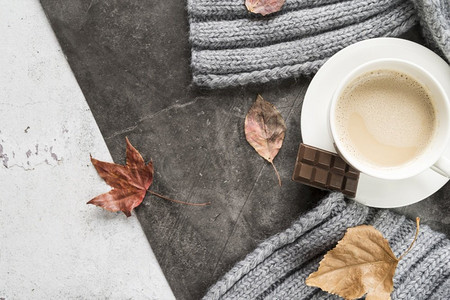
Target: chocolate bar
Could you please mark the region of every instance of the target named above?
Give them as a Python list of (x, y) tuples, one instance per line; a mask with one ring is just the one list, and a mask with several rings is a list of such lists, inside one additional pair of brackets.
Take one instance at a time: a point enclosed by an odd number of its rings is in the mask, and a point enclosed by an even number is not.
[(334, 153), (301, 143), (299, 149), (292, 179), (299, 182), (313, 187), (341, 192), (350, 197), (355, 197), (359, 178), (360, 172), (348, 164), (338, 155)]

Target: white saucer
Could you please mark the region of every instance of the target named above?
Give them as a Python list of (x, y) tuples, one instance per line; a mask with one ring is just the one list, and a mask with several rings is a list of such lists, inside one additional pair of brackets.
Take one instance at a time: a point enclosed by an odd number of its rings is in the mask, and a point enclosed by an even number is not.
[[(383, 58), (400, 58), (414, 63), (429, 71), (441, 84), (446, 92), (450, 96), (450, 68), (448, 64), (432, 51), (416, 43), (402, 39), (390, 38), (377, 38), (356, 43), (338, 52), (323, 65), (314, 77), (310, 84), (305, 96), (302, 110), (301, 127), (303, 143), (334, 152), (333, 141), (328, 126), (328, 107), (333, 93), (339, 81), (349, 72), (356, 67), (368, 61)], [(449, 179), (429, 169), (418, 175), (408, 179), (391, 181), (375, 178), (361, 173), (355, 200), (371, 207), (390, 208), (413, 204), (431, 195), (440, 189)], [(445, 152), (450, 158), (450, 145)]]

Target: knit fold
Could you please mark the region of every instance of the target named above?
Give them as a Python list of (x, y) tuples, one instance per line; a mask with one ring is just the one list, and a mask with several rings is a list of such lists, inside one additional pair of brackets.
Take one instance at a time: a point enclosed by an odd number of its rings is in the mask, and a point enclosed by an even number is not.
[[(260, 16), (249, 13), (244, 5), (244, 1), (236, 0), (187, 0), (191, 20), (217, 20), (243, 18), (258, 18)], [(287, 0), (284, 5), (282, 11), (275, 15), (279, 15), (285, 12), (304, 8), (317, 7), (344, 1), (340, 0)]]
[[(306, 285), (304, 280), (318, 268), (320, 261), (328, 250), (331, 250), (344, 235), (348, 227), (369, 224), (378, 229), (388, 241), (394, 253), (398, 256), (405, 251), (413, 239), (416, 227), (415, 222), (387, 210), (370, 208), (344, 198), (342, 194), (332, 193), (321, 201), (314, 209), (302, 216), (287, 229), (271, 237), (262, 243), (251, 253), (239, 262), (208, 290), (203, 299), (339, 299), (338, 297)], [(394, 278), (394, 291), (391, 299), (445, 299), (442, 295), (448, 296), (450, 289), (450, 241), (442, 234), (434, 231), (424, 224), (421, 229), (414, 247), (399, 263)]]
[[(332, 30), (353, 24), (361, 22), (390, 8), (394, 9), (397, 6), (401, 4), (402, 0), (371, 0), (358, 2), (351, 6), (345, 2), (341, 2), (327, 6), (323, 6), (291, 11), (274, 18), (253, 19), (247, 18), (225, 21), (217, 21), (193, 22), (190, 24), (192, 33), (190, 37), (190, 41), (194, 47), (208, 49), (220, 49), (250, 47), (258, 47), (301, 38), (307, 36), (312, 36), (325, 31)], [(334, 14), (329, 13), (330, 9)]]
[(255, 71), (261, 71), (278, 67), (291, 66), (298, 64), (302, 64), (320, 59), (332, 55), (349, 44), (357, 42), (367, 38), (378, 37), (372, 33), (375, 31), (386, 36), (391, 36), (400, 34), (409, 29), (416, 21), (413, 7), (407, 2), (384, 14), (379, 14), (372, 17), (363, 22), (354, 24), (331, 31), (297, 40), (275, 44), (257, 48), (242, 48), (211, 50), (200, 50), (192, 53), (192, 66), (194, 74), (232, 74)]
[(428, 43), (429, 48), (430, 47), (443, 57), (450, 63), (450, 0), (413, 0), (415, 6), (418, 13), (423, 34)]
[(188, 0), (187, 5), (190, 27), (190, 40), (192, 47), (191, 66), (194, 85), (212, 88), (220, 88), (272, 81), (286, 78), (312, 75), (334, 54), (349, 45), (367, 39), (379, 37), (396, 37), (406, 32), (420, 20), (424, 34), (431, 47), (440, 55), (450, 60), (450, 3), (446, 0), (349, 0), (345, 1), (333, 0), (287, 0), (279, 13), (264, 17), (249, 13), (244, 4), (244, 0)]

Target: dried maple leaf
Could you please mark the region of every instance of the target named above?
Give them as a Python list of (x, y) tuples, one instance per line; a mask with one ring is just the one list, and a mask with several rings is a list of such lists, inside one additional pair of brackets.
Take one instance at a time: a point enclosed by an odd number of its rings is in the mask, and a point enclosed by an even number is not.
[(146, 165), (141, 155), (131, 144), (126, 137), (126, 166), (100, 161), (91, 157), (91, 161), (101, 178), (103, 178), (107, 184), (111, 186), (113, 189), (90, 200), (87, 204), (92, 204), (113, 212), (122, 211), (127, 217), (131, 216), (131, 211), (141, 204), (147, 192), (163, 199), (183, 204), (198, 206), (207, 205), (211, 203), (189, 203), (168, 198), (157, 193), (147, 189), (152, 185), (154, 169), (152, 160)]
[(390, 295), (393, 290), (393, 278), (398, 263), (403, 257), (412, 247), (417, 238), (419, 230), (419, 218), (416, 219), (417, 227), (415, 238), (407, 250), (398, 259), (394, 254), (391, 249), (387, 240), (383, 237), (381, 233), (372, 226), (364, 225), (359, 226), (348, 229), (342, 240), (339, 241), (336, 247), (328, 252), (323, 258), (317, 271), (309, 275), (306, 281), (306, 285), (318, 287), (327, 292), (338, 295), (346, 299), (354, 299), (359, 298), (367, 293), (366, 300), (375, 300), (390, 299)]
[(146, 194), (147, 190), (153, 182), (153, 174), (154, 170), (152, 161), (146, 164), (140, 154), (131, 144), (126, 137), (127, 148), (126, 149), (126, 164), (125, 166), (112, 163), (104, 162), (95, 159), (91, 157), (91, 161), (101, 178), (114, 189), (110, 191), (100, 195), (87, 202), (87, 204), (93, 204), (113, 212), (122, 211), (127, 217), (131, 216), (131, 211), (136, 207), (141, 204)]
[(278, 172), (273, 162), (273, 160), (278, 153), (282, 145), (285, 136), (286, 128), (285, 122), (277, 109), (270, 103), (266, 101), (259, 95), (258, 95), (256, 100), (248, 112), (245, 119), (245, 132), (246, 138), (250, 145), (256, 150), (258, 154), (271, 163), (276, 173), (280, 187), (281, 185), (281, 180)]
[(245, 4), (249, 12), (258, 13), (264, 16), (275, 12), (278, 12), (284, 4), (286, 0), (245, 0)]

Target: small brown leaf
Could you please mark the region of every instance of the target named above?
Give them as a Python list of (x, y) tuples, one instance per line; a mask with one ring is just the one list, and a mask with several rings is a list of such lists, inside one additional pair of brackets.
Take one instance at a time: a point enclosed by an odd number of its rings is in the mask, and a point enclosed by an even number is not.
[(278, 153), (283, 143), (284, 137), (285, 137), (286, 127), (284, 120), (278, 110), (270, 103), (266, 101), (259, 95), (247, 114), (245, 120), (245, 132), (246, 138), (249, 143), (257, 152), (262, 157), (272, 164), (278, 178), (279, 184), (281, 187), (281, 180), (273, 162), (273, 160)]
[(258, 13), (264, 16), (275, 12), (278, 12), (284, 4), (286, 0), (246, 0), (245, 4), (249, 12)]
[(367, 293), (366, 300), (377, 300), (390, 299), (390, 295), (393, 290), (393, 279), (396, 268), (399, 261), (411, 248), (417, 238), (419, 230), (419, 218), (417, 218), (417, 228), (415, 237), (411, 245), (400, 258), (397, 258), (392, 251), (387, 240), (383, 237), (381, 233), (372, 226), (365, 225), (349, 228), (343, 238), (338, 243), (336, 247), (328, 252), (323, 258), (317, 271), (309, 275), (306, 281), (306, 285), (318, 287), (327, 292), (338, 295), (346, 299), (354, 299), (359, 298)]
[(104, 162), (95, 159), (91, 157), (91, 161), (99, 174), (113, 189), (90, 200), (87, 204), (93, 204), (113, 212), (122, 211), (127, 217), (131, 216), (131, 211), (136, 207), (141, 204), (146, 194), (147, 190), (153, 182), (153, 164), (151, 161), (146, 165), (141, 155), (131, 144), (126, 137), (127, 148), (126, 153), (127, 160), (125, 166), (112, 163)]

